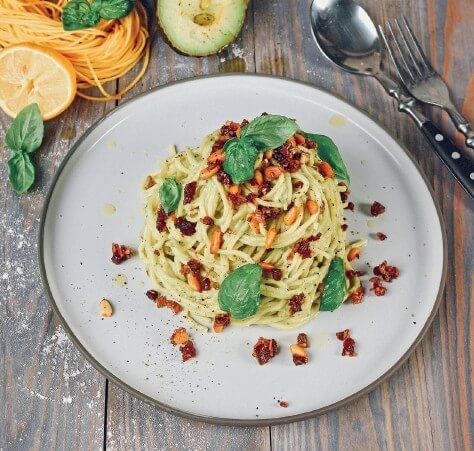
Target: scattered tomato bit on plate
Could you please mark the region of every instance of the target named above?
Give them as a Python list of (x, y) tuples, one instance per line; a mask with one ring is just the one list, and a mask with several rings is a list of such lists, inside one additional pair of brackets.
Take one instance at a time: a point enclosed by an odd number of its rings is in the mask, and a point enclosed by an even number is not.
[(377, 232), (376, 234), (377, 238), (381, 241), (383, 241), (387, 239), (387, 235), (385, 235), (385, 234), (381, 232)]
[(375, 217), (385, 212), (385, 206), (378, 202), (379, 201), (374, 201), (370, 209), (371, 215)]
[(127, 246), (115, 243), (112, 243), (112, 256), (111, 261), (117, 265), (122, 263), (124, 261), (131, 258), (132, 257), (134, 253), (132, 249)]
[(308, 338), (306, 333), (299, 333), (297, 337), (297, 344), (301, 347), (305, 348), (309, 347), (309, 343)]
[(350, 333), (349, 329), (346, 329), (340, 332), (337, 332), (336, 335), (337, 339), (341, 340), (342, 341), (349, 337)]
[(217, 333), (221, 333), (225, 327), (227, 327), (230, 323), (230, 313), (225, 313), (223, 314), (217, 314), (214, 319), (213, 328), (214, 332)]
[(373, 277), (369, 280), (373, 285), (371, 289), (370, 287), (370, 291), (374, 291), (375, 296), (384, 296), (386, 293), (387, 289), (383, 286), (382, 281), (379, 277)]
[(362, 302), (362, 299), (365, 294), (365, 290), (363, 286), (359, 286), (357, 289), (352, 292), (349, 296), (350, 301), (354, 304), (358, 304)]
[(254, 351), (252, 355), (254, 356), (260, 365), (266, 364), (268, 361), (276, 355), (278, 351), (278, 347), (277, 342), (273, 339), (267, 339), (263, 337), (259, 337), (259, 338), (254, 346)]
[(342, 356), (348, 356), (353, 357), (357, 355), (355, 352), (355, 341), (354, 339), (350, 337), (350, 333), (349, 329), (345, 329), (344, 331), (338, 332), (336, 333), (336, 337), (343, 342), (343, 345)]
[(289, 404), (287, 403), (289, 402), (283, 401), (279, 401), (279, 403), (280, 407), (285, 408), (287, 408)]
[(187, 340), (179, 349), (182, 355), (182, 358), (183, 362), (184, 362), (196, 356), (197, 354), (194, 344), (191, 340)]
[(398, 267), (388, 265), (387, 261), (385, 259), (384, 261), (374, 268), (373, 271), (374, 275), (382, 277), (386, 282), (390, 282), (394, 279), (398, 278), (400, 271)]
[(355, 206), (353, 202), (348, 202), (348, 205), (344, 208), (351, 211), (354, 211), (354, 208)]

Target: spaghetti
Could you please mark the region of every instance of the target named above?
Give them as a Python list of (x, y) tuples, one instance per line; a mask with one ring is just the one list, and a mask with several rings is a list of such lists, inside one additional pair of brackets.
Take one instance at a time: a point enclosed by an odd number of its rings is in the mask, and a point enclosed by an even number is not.
[[(205, 137), (199, 148), (188, 148), (178, 154), (173, 148), (173, 155), (163, 162), (160, 170), (148, 177), (144, 185), (145, 211), (146, 221), (139, 250), (149, 276), (157, 291), (181, 304), (185, 315), (198, 329), (206, 329), (218, 314), (222, 314), (218, 301), (219, 288), (228, 273), (245, 264), (254, 263), (279, 270), (278, 277), (263, 277), (260, 289), (260, 301), (257, 313), (242, 320), (232, 319), (232, 324), (241, 326), (264, 324), (279, 328), (292, 328), (302, 325), (315, 316), (320, 308), (321, 288), (331, 262), (336, 255), (343, 260), (345, 270), (352, 271), (348, 257), (351, 250), (363, 246), (364, 241), (346, 245), (343, 223), (343, 208), (348, 205), (340, 197), (348, 188), (331, 177), (325, 177), (317, 168), (321, 161), (308, 143), (294, 146), (292, 151), (299, 152), (299, 170), (283, 171), (279, 177), (271, 181), (265, 180), (267, 189), (263, 190), (258, 176), (236, 188), (220, 173), (207, 178), (200, 177), (208, 167), (208, 159), (212, 160), (223, 140), (222, 130)], [(180, 202), (173, 214), (167, 216), (165, 229), (157, 230), (157, 217), (162, 212), (159, 191), (166, 179), (171, 177), (183, 186), (195, 182), (195, 194), (190, 202)], [(190, 260), (199, 262), (202, 272), (211, 281), (211, 289), (198, 291), (190, 285), (183, 270)], [(175, 219), (181, 217), (195, 223), (195, 233), (189, 236), (181, 232)], [(280, 167), (273, 156), (266, 152), (260, 154), (254, 167), (259, 170), (269, 164)], [(345, 300), (361, 286), (358, 277), (346, 278)], [(211, 253), (214, 230), (221, 230), (222, 240), (218, 253)], [(278, 231), (270, 249), (265, 245), (270, 229)], [(262, 212), (269, 219), (255, 223), (254, 218)], [(290, 303), (297, 298), (303, 301), (295, 311)], [(315, 202), (318, 208), (308, 212), (308, 201)], [(305, 243), (311, 259), (298, 247)], [(297, 211), (294, 219), (287, 216), (292, 207)], [(238, 203), (233, 196), (236, 191), (240, 199)]]
[[(61, 12), (68, 0), (49, 1), (45, 0), (2, 0), (0, 7), (0, 49), (19, 43), (29, 42), (55, 49), (69, 59), (76, 71), (78, 91), (78, 95), (86, 99), (106, 101), (118, 99), (135, 86), (145, 73), (149, 60), (149, 36), (146, 26), (147, 19), (145, 8), (138, 1), (134, 10), (127, 16), (121, 19), (109, 20), (102, 20), (98, 27), (74, 31), (64, 31), (61, 19)], [(142, 67), (134, 79), (116, 94), (109, 94), (104, 87), (105, 83), (120, 78), (132, 69), (143, 58)], [(97, 87), (103, 97), (92, 96), (82, 91), (91, 87)]]

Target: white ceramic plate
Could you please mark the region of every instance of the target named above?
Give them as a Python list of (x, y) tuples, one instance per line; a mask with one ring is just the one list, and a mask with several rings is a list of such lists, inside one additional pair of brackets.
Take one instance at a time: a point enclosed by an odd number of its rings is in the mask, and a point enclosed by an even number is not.
[[(159, 407), (204, 420), (238, 424), (267, 424), (299, 419), (325, 411), (370, 390), (400, 364), (415, 347), (435, 314), (444, 282), (445, 240), (439, 213), (426, 182), (406, 152), (387, 132), (358, 110), (330, 94), (301, 83), (269, 77), (249, 75), (227, 75), (180, 82), (146, 93), (117, 108), (83, 136), (66, 158), (55, 179), (43, 215), (40, 239), (40, 258), (45, 284), (54, 308), (72, 339), (95, 367), (124, 388)], [(112, 241), (137, 246), (143, 221), (140, 185), (145, 176), (157, 167), (157, 161), (166, 157), (169, 144), (196, 146), (205, 135), (218, 128), (227, 119), (239, 120), (260, 115), (264, 111), (296, 118), (302, 129), (331, 136), (339, 147), (350, 172), (356, 212), (346, 214), (351, 237), (369, 237), (369, 244), (357, 266), (367, 270), (366, 262), (373, 266), (385, 259), (401, 268), (400, 278), (388, 285), (388, 295), (380, 298), (368, 293), (360, 305), (346, 304), (333, 313), (320, 313), (312, 322), (297, 330), (281, 331), (265, 327), (229, 328), (219, 335), (191, 331), (199, 356), (183, 364), (178, 350), (169, 344), (170, 333), (178, 326), (190, 327), (182, 318), (172, 316), (168, 309), (158, 309), (144, 295), (151, 286), (139, 259), (135, 257), (119, 266), (110, 263)], [(281, 347), (280, 353), (266, 365), (260, 367), (251, 356), (253, 345), (260, 335), (275, 338)], [(305, 366), (294, 367), (288, 347), (303, 330), (311, 340), (309, 363)], [(358, 357), (341, 357), (341, 342), (335, 338), (335, 333), (348, 327), (357, 343)], [(112, 318), (102, 321), (98, 309), (101, 297), (109, 298), (116, 309)], [(364, 214), (364, 206), (377, 200), (387, 207), (386, 213), (375, 219)], [(112, 280), (119, 274), (125, 274), (129, 283), (123, 287)], [(388, 240), (381, 242), (371, 238), (378, 230), (388, 234)], [(278, 400), (288, 401), (287, 409), (279, 406)], [(108, 203), (116, 207), (115, 215), (110, 213)]]

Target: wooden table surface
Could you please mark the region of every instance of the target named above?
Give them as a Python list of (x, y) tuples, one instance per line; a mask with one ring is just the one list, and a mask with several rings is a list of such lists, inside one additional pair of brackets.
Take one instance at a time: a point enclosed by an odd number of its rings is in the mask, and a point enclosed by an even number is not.
[[(275, 74), (306, 81), (340, 95), (363, 110), (394, 134), (409, 150), (426, 174), (441, 208), (447, 230), (448, 248), (448, 272), (446, 288), (439, 312), (422, 342), (404, 365), (390, 378), (369, 394), (333, 412), (302, 422), (279, 426), (255, 428), (224, 427), (186, 420), (150, 407), (112, 384), (90, 366), (70, 342), (50, 309), (41, 283), (37, 260), (37, 237), (40, 215), (48, 187), (57, 168), (66, 153), (86, 129), (121, 102), (95, 103), (78, 98), (63, 116), (47, 123), (45, 143), (35, 157), (38, 168), (37, 182), (30, 194), (19, 196), (11, 192), (6, 173), (7, 149), (0, 150), (0, 231), (0, 450), (108, 449), (213, 450), (378, 450), (463, 450), (474, 449), (473, 356), (474, 306), (474, 205), (432, 151), (422, 135), (405, 115), (398, 113), (393, 102), (375, 81), (343, 73), (325, 60), (313, 42), (308, 19), (309, 2), (305, 0), (253, 0), (241, 37), (221, 55), (198, 59), (178, 55), (167, 46), (159, 34), (153, 36), (152, 59), (145, 77), (126, 97), (131, 97), (152, 87), (180, 79), (211, 73), (241, 71)], [(363, 4), (378, 22), (405, 13), (435, 66), (450, 86), (454, 103), (474, 124), (474, 2), (470, 0), (364, 0)], [(453, 134), (453, 128), (438, 110), (427, 110), (439, 126)], [(2, 137), (10, 121), (3, 113), (0, 117), (0, 128)], [(134, 76), (130, 74), (108, 88), (114, 90)]]

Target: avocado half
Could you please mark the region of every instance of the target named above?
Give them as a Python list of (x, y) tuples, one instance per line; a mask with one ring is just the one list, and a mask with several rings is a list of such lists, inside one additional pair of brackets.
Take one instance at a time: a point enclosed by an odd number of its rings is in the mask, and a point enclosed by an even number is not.
[(158, 21), (164, 37), (175, 50), (188, 56), (205, 56), (217, 53), (236, 39), (240, 32), (245, 19), (248, 4), (248, 0), (158, 0), (157, 11)]

